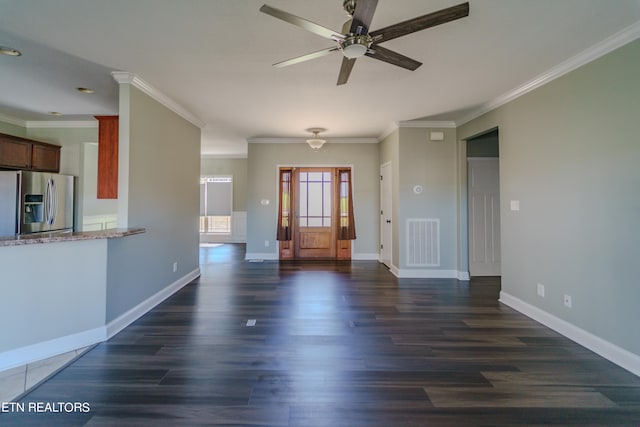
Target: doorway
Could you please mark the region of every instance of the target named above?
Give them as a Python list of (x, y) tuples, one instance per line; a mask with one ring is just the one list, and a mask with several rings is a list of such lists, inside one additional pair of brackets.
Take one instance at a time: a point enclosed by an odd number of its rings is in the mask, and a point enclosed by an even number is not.
[[(351, 241), (345, 234), (345, 225), (353, 225), (352, 207), (350, 191), (351, 185), (351, 167), (297, 167), (297, 168), (280, 168), (281, 181), (280, 190), (280, 224), (285, 220), (290, 229), (286, 238), (279, 238), (279, 259), (284, 260), (288, 259), (305, 260), (351, 260)], [(282, 181), (283, 172), (289, 171), (285, 187)]]
[(294, 183), (297, 182), (294, 188), (294, 207), (297, 211), (295, 216), (297, 225), (294, 229), (294, 253), (296, 259), (320, 258), (325, 259), (335, 258), (336, 250), (336, 234), (334, 212), (334, 174), (332, 168), (298, 168), (294, 174)]
[(392, 264), (392, 177), (391, 172), (392, 164), (389, 162), (382, 165), (380, 171), (380, 229), (380, 234), (381, 238), (380, 245), (380, 260), (386, 267), (391, 268)]
[(467, 159), (468, 221), (469, 273), (471, 277), (486, 276), (501, 276), (500, 198), (498, 130), (494, 129), (486, 133), (467, 140)]

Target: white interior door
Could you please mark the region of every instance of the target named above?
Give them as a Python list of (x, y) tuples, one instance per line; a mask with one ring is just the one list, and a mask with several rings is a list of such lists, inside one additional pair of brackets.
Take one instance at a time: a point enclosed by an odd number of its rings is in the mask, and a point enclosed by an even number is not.
[(469, 245), (469, 270), (471, 276), (501, 276), (500, 224), (499, 175), (499, 158), (468, 158), (468, 193)]
[(380, 204), (381, 208), (380, 213), (381, 238), (380, 249), (380, 261), (388, 267), (392, 266), (392, 191), (391, 168), (391, 163), (387, 163), (381, 166), (380, 199)]

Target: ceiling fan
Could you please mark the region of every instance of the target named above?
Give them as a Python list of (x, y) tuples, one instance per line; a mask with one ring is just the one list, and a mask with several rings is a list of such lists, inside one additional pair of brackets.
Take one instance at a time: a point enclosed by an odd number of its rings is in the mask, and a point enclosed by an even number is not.
[(305, 19), (265, 4), (261, 7), (260, 11), (333, 41), (337, 44), (332, 47), (280, 62), (272, 65), (282, 67), (321, 57), (338, 50), (342, 52), (343, 58), (338, 78), (337, 85), (346, 84), (356, 60), (364, 55), (413, 71), (423, 64), (413, 59), (380, 46), (383, 42), (468, 16), (469, 12), (469, 2), (463, 3), (370, 32), (369, 27), (379, 0), (343, 0), (343, 8), (350, 18), (343, 26), (342, 32), (335, 31)]

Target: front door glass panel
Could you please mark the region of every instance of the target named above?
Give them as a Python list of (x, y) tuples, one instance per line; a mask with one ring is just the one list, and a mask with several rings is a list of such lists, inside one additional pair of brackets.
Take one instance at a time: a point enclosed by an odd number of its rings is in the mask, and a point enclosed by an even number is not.
[(332, 201), (332, 177), (330, 172), (300, 172), (299, 177), (299, 195), (300, 199), (299, 210), (299, 227), (331, 227)]

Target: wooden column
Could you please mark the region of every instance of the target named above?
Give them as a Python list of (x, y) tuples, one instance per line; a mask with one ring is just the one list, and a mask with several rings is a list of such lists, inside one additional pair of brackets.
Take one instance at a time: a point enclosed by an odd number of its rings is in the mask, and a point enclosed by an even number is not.
[(118, 116), (95, 116), (99, 123), (98, 148), (98, 158), (97, 199), (117, 199), (118, 195), (118, 141), (119, 125)]

